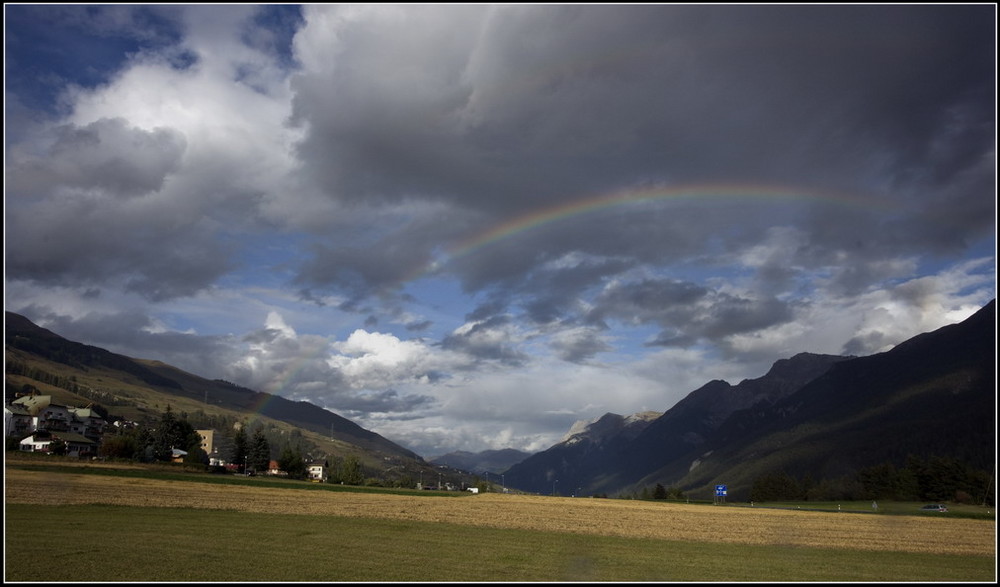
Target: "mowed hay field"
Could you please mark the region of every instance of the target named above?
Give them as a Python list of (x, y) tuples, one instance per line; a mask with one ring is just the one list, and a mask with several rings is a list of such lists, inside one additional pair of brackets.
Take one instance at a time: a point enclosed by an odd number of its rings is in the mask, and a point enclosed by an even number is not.
[[(647, 564), (645, 548), (676, 553), (683, 547), (688, 565), (701, 558), (705, 573), (692, 566), (680, 580), (819, 580), (815, 573), (828, 580), (995, 580), (995, 521), (986, 520), (801, 511), (624, 500), (489, 494), (448, 497), (292, 489), (72, 473), (6, 467), (5, 503), (9, 506), (75, 506), (97, 504), (113, 506), (106, 515), (142, 516), (154, 509), (158, 515), (173, 507), (179, 516), (197, 516), (198, 511), (246, 512), (269, 516), (270, 524), (338, 526), (353, 534), (352, 545), (366, 544), (365, 520), (371, 528), (406, 528), (411, 538), (391, 546), (421, 560), (433, 560), (444, 539), (433, 538), (440, 531), (479, 537), (497, 533), (489, 553), (499, 553), (500, 561), (480, 560), (482, 565), (505, 569), (510, 576), (494, 580), (558, 580), (567, 578), (564, 568), (551, 574), (530, 565), (533, 552), (542, 560), (559, 560), (559, 553), (546, 553), (544, 545), (593, 544), (596, 550), (614, 550), (613, 544), (629, 544), (612, 564), (596, 555), (565, 554), (572, 560), (587, 560), (584, 580), (636, 580), (629, 574), (628, 553), (635, 552), (636, 564)], [(489, 580), (455, 562), (438, 570), (414, 568), (403, 574), (394, 566), (332, 580)], [(11, 536), (45, 541), (34, 527), (12, 528), (7, 515), (7, 560), (18, 549)], [(954, 564), (955, 576), (937, 566), (908, 576), (878, 575), (897, 564), (900, 574), (926, 560), (936, 565)], [(519, 535), (540, 542), (532, 551), (503, 554), (504, 544), (515, 546)], [(270, 552), (267, 528), (258, 528), (260, 557)], [(184, 562), (184, 577), (218, 581), (217, 575), (201, 575)], [(646, 581), (670, 570), (649, 567), (642, 574)], [(838, 561), (819, 572), (808, 559)], [(129, 580), (173, 580), (164, 576), (142, 576), (141, 572)], [(730, 576), (718, 576), (718, 563), (726, 559)], [(788, 568), (773, 558), (773, 552), (789, 558)], [(768, 568), (754, 569), (754, 559), (766, 559)], [(368, 556), (375, 556), (381, 542), (372, 542)], [(16, 509), (27, 517), (38, 509)], [(286, 580), (306, 580), (301, 576), (282, 576)], [(463, 557), (460, 550), (441, 557)], [(459, 576), (434, 576), (452, 570)], [(621, 564), (616, 570), (603, 568)]]

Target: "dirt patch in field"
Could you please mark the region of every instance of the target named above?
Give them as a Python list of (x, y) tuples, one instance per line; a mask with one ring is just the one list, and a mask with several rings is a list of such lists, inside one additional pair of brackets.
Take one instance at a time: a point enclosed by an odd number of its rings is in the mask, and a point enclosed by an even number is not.
[(439, 497), (284, 489), (34, 471), (10, 468), (5, 471), (5, 503), (46, 504), (107, 504), (131, 506), (201, 508), (284, 514), (345, 516), (455, 523), (463, 525), (704, 542), (817, 547), (995, 556), (995, 521), (760, 509), (620, 500), (489, 494), (461, 497)]

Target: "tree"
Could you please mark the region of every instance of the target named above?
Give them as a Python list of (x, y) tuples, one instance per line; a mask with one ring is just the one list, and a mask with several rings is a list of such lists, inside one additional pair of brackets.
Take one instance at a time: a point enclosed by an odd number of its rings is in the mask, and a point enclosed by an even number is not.
[(653, 494), (653, 499), (663, 500), (667, 498), (667, 492), (665, 487), (661, 484), (657, 483), (654, 489)]
[(686, 496), (681, 489), (677, 487), (672, 486), (666, 489), (666, 499), (681, 500), (686, 498)]
[(99, 452), (103, 456), (115, 459), (129, 459), (136, 458), (138, 454), (137, 434), (133, 433), (123, 433), (110, 436), (106, 436), (102, 441)]
[(858, 471), (858, 479), (865, 488), (865, 499), (899, 499), (899, 476), (894, 466), (890, 463), (884, 463), (864, 468)]
[(189, 453), (200, 448), (201, 438), (192, 425), (184, 418), (177, 418), (168, 404), (150, 439), (154, 458), (158, 460), (170, 460), (172, 456), (172, 449), (176, 448)]
[(365, 477), (363, 467), (358, 457), (352, 455), (343, 459), (337, 473), (337, 477), (341, 483), (349, 485), (362, 485), (365, 481)]
[(231, 462), (237, 465), (240, 471), (246, 472), (245, 468), (248, 458), (248, 441), (243, 426), (239, 426), (235, 433), (233, 441), (233, 447), (231, 455)]
[(753, 482), (750, 493), (750, 501), (782, 501), (803, 499), (804, 495), (798, 482), (785, 472), (771, 472), (756, 478)]
[(254, 433), (249, 448), (248, 456), (249, 466), (256, 471), (268, 471), (270, 464), (270, 447), (262, 428), (258, 428)]
[(290, 479), (304, 479), (307, 473), (307, 468), (300, 449), (297, 445), (294, 449), (290, 445), (286, 445), (283, 449), (278, 461), (279, 468), (287, 473)]
[(62, 440), (58, 439), (53, 439), (49, 442), (48, 449), (49, 453), (53, 455), (66, 455), (68, 452), (68, 446), (66, 442)]
[(182, 459), (185, 464), (197, 464), (208, 465), (210, 461), (209, 457), (205, 450), (200, 446), (189, 449)]

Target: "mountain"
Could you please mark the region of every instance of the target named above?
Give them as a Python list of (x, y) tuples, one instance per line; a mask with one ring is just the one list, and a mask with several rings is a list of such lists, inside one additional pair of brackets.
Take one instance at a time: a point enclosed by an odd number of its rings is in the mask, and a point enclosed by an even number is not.
[(608, 432), (593, 438), (571, 434), (561, 442), (506, 470), (507, 485), (542, 493), (555, 492), (557, 486), (587, 494), (635, 491), (659, 483), (710, 498), (714, 484), (726, 484), (733, 499), (746, 498), (755, 478), (773, 472), (816, 479), (829, 479), (854, 474), (866, 467), (888, 463), (901, 468), (909, 457), (946, 457), (978, 470), (990, 471), (995, 464), (996, 364), (995, 300), (963, 322), (917, 336), (886, 352), (866, 357), (846, 357), (803, 353), (776, 362), (765, 376), (733, 385), (714, 380), (695, 390), (661, 416), (625, 435), (613, 432), (622, 418), (610, 413), (593, 424)]
[(255, 417), (277, 427), (285, 434), (302, 437), (321, 453), (333, 456), (356, 455), (369, 469), (380, 472), (392, 467), (413, 477), (421, 471), (434, 472), (438, 470), (411, 451), (334, 413), (308, 402), (299, 402), (242, 387), (226, 381), (204, 379), (161, 362), (130, 358), (96, 347), (68, 340), (15, 313), (5, 311), (5, 398), (9, 401), (27, 386), (51, 395), (70, 405), (95, 404), (115, 416), (134, 421), (156, 419), (167, 406), (200, 422), (233, 422)]
[(531, 456), (508, 469), (504, 474), (507, 485), (529, 492), (564, 494), (594, 493), (606, 485), (612, 485), (621, 473), (621, 459), (628, 451), (633, 441), (661, 414), (657, 412), (644, 412), (626, 417), (618, 414), (608, 413), (591, 422), (577, 422), (562, 441), (549, 449)]
[[(744, 490), (761, 472), (780, 471), (799, 478), (834, 479), (887, 462), (901, 468), (909, 457), (945, 457), (975, 470), (994, 471), (996, 459), (996, 304), (995, 299), (967, 320), (913, 338), (884, 353), (840, 362), (820, 377), (773, 404), (759, 406), (733, 414), (706, 445), (698, 464), (676, 482), (691, 488), (707, 488), (722, 481)], [(662, 470), (647, 479), (665, 478)]]
[[(779, 401), (824, 374), (834, 365), (851, 358), (842, 356), (801, 353), (790, 358), (776, 361), (765, 375), (756, 379), (747, 379), (734, 386), (724, 381), (713, 381), (692, 392), (647, 428), (629, 447), (622, 461), (628, 472), (620, 477), (620, 484), (631, 485), (639, 483), (652, 472), (656, 472), (659, 479), (670, 480), (672, 485), (689, 470), (696, 457), (706, 451), (706, 446), (719, 430), (733, 415), (750, 408), (759, 408)], [(611, 487), (597, 487), (604, 492)]]
[(532, 454), (514, 449), (502, 449), (500, 450), (488, 450), (475, 453), (464, 451), (457, 451), (427, 459), (432, 464), (449, 466), (454, 468), (479, 474), (485, 473), (498, 475), (513, 465), (522, 461)]

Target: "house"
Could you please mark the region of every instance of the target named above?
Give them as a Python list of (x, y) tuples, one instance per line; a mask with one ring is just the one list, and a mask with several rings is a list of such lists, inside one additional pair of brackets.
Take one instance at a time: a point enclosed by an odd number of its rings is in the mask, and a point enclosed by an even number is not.
[(21, 439), (19, 443), (19, 450), (27, 452), (52, 452), (52, 442), (61, 442), (66, 443), (66, 455), (76, 457), (91, 457), (97, 454), (98, 443), (80, 434), (69, 432), (39, 430)]
[(288, 472), (281, 470), (279, 463), (275, 460), (270, 460), (268, 467), (267, 474), (273, 476), (279, 476), (288, 477)]
[(327, 482), (328, 478), (327, 462), (312, 461), (312, 462), (307, 463), (307, 475), (309, 480), (320, 482)]
[(70, 424), (70, 431), (80, 434), (98, 443), (99, 444), (106, 427), (106, 422), (102, 416), (95, 411), (89, 404), (87, 407), (80, 408), (76, 407), (69, 407), (68, 410), (71, 415)]
[(33, 394), (17, 398), (5, 406), (5, 435), (18, 435), (38, 431), (61, 432), (70, 432), (90, 439), (95, 445), (99, 445), (106, 426), (106, 421), (90, 406), (81, 408), (64, 406), (52, 403), (52, 396)]
[(6, 437), (13, 436), (22, 437), (33, 430), (32, 425), (33, 417), (29, 410), (23, 406), (14, 403), (5, 405), (4, 414), (4, 433)]
[(57, 431), (70, 431), (71, 413), (67, 407), (52, 403), (52, 395), (33, 395), (19, 397), (11, 402), (9, 406), (23, 409), (27, 413), (28, 431), (40, 430)]

